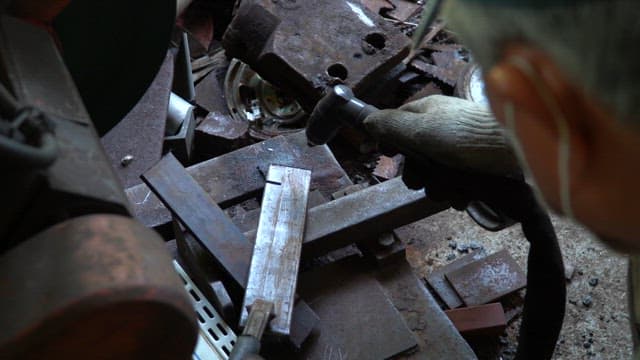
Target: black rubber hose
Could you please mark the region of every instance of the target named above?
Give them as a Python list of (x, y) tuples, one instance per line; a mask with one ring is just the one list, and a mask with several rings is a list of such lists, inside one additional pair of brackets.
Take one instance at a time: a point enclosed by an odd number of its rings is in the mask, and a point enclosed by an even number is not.
[(566, 287), (565, 272), (561, 252), (553, 226), (546, 211), (536, 205), (527, 218), (522, 220), (522, 228), (525, 236), (530, 244), (527, 269), (527, 287), (522, 321), (520, 329), (516, 359), (551, 359), (561, 330), (565, 313), (566, 299)]

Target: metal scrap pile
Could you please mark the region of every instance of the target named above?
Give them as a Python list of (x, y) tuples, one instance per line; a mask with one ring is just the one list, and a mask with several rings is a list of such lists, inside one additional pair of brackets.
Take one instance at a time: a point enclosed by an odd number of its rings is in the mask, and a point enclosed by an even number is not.
[[(404, 245), (394, 229), (446, 209), (448, 205), (432, 203), (422, 191), (409, 191), (399, 179), (403, 157), (381, 157), (371, 139), (356, 129), (346, 129), (331, 146), (309, 147), (303, 133), (309, 114), (329, 87), (345, 83), (360, 97), (381, 108), (396, 107), (408, 101), (433, 94), (456, 95), (481, 101), (481, 81), (468, 55), (441, 23), (436, 23), (415, 52), (409, 53), (409, 38), (420, 20), (423, 3), (401, 0), (324, 1), (252, 1), (232, 2), (195, 1), (183, 14), (161, 71), (139, 104), (101, 140), (123, 184), (137, 220), (163, 234), (180, 265), (176, 264), (197, 309), (202, 331), (198, 351), (205, 351), (207, 343), (218, 350), (216, 357), (229, 358), (241, 322), (254, 337), (281, 340), (275, 343), (267, 341), (263, 353), (284, 359), (285, 355), (311, 359), (388, 358), (402, 354), (407, 358), (419, 358), (427, 352), (437, 357), (474, 357), (471, 350), (425, 287), (412, 273), (404, 257)], [(264, 213), (270, 186), (285, 184), (272, 179), (273, 164), (310, 170), (306, 227), (300, 241), (302, 262), (299, 282), (286, 282), (297, 294), (290, 310), (280, 300), (254, 307), (263, 317), (275, 312), (280, 328), (273, 321), (254, 328), (249, 325), (258, 316), (242, 307), (242, 298), (255, 289), (256, 275), (248, 275), (250, 268), (267, 263), (268, 256), (257, 259), (265, 249)], [(287, 278), (281, 263), (278, 275)], [(281, 319), (292, 309), (291, 319)]]

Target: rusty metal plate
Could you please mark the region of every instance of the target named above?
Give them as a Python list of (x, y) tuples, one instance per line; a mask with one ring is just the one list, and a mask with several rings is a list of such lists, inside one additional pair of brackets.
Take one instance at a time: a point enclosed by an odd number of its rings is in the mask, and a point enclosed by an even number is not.
[(503, 296), (524, 288), (526, 285), (526, 276), (520, 267), (506, 250), (502, 250), (496, 253), (462, 267), (445, 275), (466, 306), (480, 305), (495, 301)]
[[(265, 176), (268, 166), (273, 163), (286, 166), (294, 166), (307, 168), (313, 170), (311, 188), (320, 190), (326, 193), (331, 193), (350, 184), (349, 179), (327, 146), (308, 147), (304, 132), (286, 136), (278, 137), (258, 143), (192, 166), (186, 170), (216, 203), (225, 208), (257, 194), (265, 186)], [(163, 227), (163, 233), (170, 233), (171, 214), (146, 185), (142, 184), (125, 190), (135, 215), (144, 225), (158, 229)]]
[(359, 98), (383, 76), (406, 57), (409, 52), (409, 38), (356, 0), (281, 1), (263, 0), (244, 0), (240, 4), (236, 15), (224, 35), (223, 45), (228, 54), (248, 64), (266, 80), (295, 97), (307, 112), (311, 111), (327, 87), (342, 83), (351, 87)]
[(311, 272), (302, 274), (298, 287), (299, 292), (308, 302), (311, 307), (320, 317), (318, 337), (310, 339), (308, 346), (303, 351), (301, 358), (312, 360), (365, 359), (386, 359), (416, 347), (417, 341), (400, 314), (383, 291), (379, 283), (372, 277), (363, 261), (355, 257), (351, 257)]
[(429, 274), (426, 279), (431, 288), (435, 291), (441, 300), (446, 304), (449, 309), (454, 309), (463, 305), (462, 299), (458, 295), (455, 290), (451, 287), (450, 283), (446, 280), (445, 275), (446, 274), (461, 268), (473, 262), (481, 259), (486, 256), (484, 252), (478, 251), (466, 256), (465, 256), (442, 267), (436, 269)]
[(476, 359), (475, 354), (440, 307), (435, 299), (420, 280), (415, 275), (410, 265), (404, 260), (392, 266), (387, 266), (378, 270), (376, 276), (388, 297), (403, 316), (409, 327), (416, 335), (419, 345), (419, 351), (397, 358), (402, 359), (420, 360), (429, 359)]

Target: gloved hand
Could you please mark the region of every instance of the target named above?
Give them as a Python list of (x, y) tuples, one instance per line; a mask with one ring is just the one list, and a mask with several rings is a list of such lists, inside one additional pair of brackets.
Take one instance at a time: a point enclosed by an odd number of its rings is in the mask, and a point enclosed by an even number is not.
[(566, 293), (562, 258), (553, 227), (546, 212), (538, 203), (530, 186), (525, 183), (512, 151), (506, 141), (504, 132), (488, 110), (469, 101), (445, 96), (431, 96), (406, 105), (397, 110), (385, 110), (373, 113), (363, 122), (368, 131), (379, 139), (394, 146), (407, 156), (403, 177), (408, 186), (414, 189), (424, 187), (431, 199), (450, 201), (457, 208), (462, 209), (471, 201), (481, 201), (521, 223), (523, 231), (530, 244), (527, 270), (527, 290), (516, 359), (551, 359), (564, 317)]
[(529, 188), (523, 183), (521, 172), (516, 159), (505, 137), (504, 131), (488, 109), (470, 101), (452, 97), (434, 95), (405, 105), (396, 110), (384, 110), (371, 114), (364, 122), (366, 129), (380, 140), (396, 148), (407, 156), (403, 178), (408, 187), (415, 189), (425, 187), (430, 197), (437, 201), (449, 201), (456, 209), (463, 209), (471, 201), (483, 201), (505, 212), (511, 217), (518, 220), (518, 214), (510, 214), (513, 207), (500, 200), (512, 200), (517, 193), (526, 192)]

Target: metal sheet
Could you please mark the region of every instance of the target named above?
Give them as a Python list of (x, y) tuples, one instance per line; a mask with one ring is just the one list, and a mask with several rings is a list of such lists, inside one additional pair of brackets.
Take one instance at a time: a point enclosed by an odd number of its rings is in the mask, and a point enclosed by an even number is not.
[[(173, 55), (169, 51), (161, 68), (153, 82), (142, 98), (130, 112), (118, 124), (102, 137), (101, 141), (116, 173), (119, 177), (125, 188), (141, 184), (140, 175), (154, 164), (161, 158), (167, 113), (167, 108), (173, 75)], [(122, 159), (126, 156), (134, 157), (130, 164), (123, 166)]]
[[(271, 165), (268, 172), (262, 203), (260, 218), (243, 305), (243, 309), (247, 309), (258, 300), (273, 302), (275, 317), (269, 323), (267, 331), (273, 335), (284, 337), (289, 336), (302, 244), (305, 226), (311, 171), (302, 169)], [(248, 313), (243, 310), (240, 325), (246, 326)]]
[[(216, 203), (225, 208), (257, 194), (265, 185), (264, 175), (269, 164), (275, 164), (307, 168), (313, 170), (311, 187), (319, 189), (328, 194), (349, 185), (350, 181), (327, 146), (309, 147), (306, 143), (306, 138), (303, 132), (285, 137), (277, 137), (221, 156), (189, 167), (187, 171)], [(133, 208), (135, 216), (148, 227), (158, 228), (169, 225), (172, 216), (147, 186), (143, 184), (125, 190)]]
[(310, 360), (369, 359), (369, 360), (386, 359), (416, 347), (416, 339), (399, 313), (384, 293), (380, 285), (368, 272), (368, 268), (361, 259), (352, 257), (307, 273), (302, 273), (298, 287), (301, 294), (320, 317), (319, 336), (310, 340), (301, 357)]
[(420, 351), (406, 356), (399, 357), (399, 359), (463, 359), (467, 360), (476, 359), (474, 352), (464, 340), (430, 293), (416, 276), (408, 263), (404, 261), (396, 265), (385, 267), (377, 271), (376, 277), (383, 287), (387, 295), (395, 306), (405, 318), (410, 329), (417, 335)]
[(427, 282), (440, 298), (446, 304), (449, 309), (454, 309), (463, 305), (462, 299), (458, 295), (455, 290), (451, 287), (450, 283), (446, 280), (445, 275), (446, 274), (461, 268), (466, 265), (478, 260), (486, 256), (483, 252), (478, 251), (463, 257), (433, 271), (426, 277)]
[(520, 267), (505, 249), (444, 275), (461, 298), (466, 306), (480, 305), (495, 301), (503, 296), (521, 289), (526, 286), (526, 276)]

